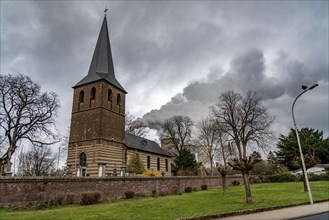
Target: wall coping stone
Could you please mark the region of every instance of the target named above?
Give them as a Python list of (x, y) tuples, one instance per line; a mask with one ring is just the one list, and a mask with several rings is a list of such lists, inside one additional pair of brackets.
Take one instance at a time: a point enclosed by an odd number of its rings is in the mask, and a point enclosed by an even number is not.
[[(139, 181), (160, 180), (178, 180), (183, 179), (181, 180), (192, 179), (190, 180), (197, 179), (221, 179), (221, 177), (219, 176), (208, 176), (204, 177), (192, 176), (186, 176), (164, 177), (148, 177), (138, 176), (116, 177), (53, 177), (44, 176), (42, 177), (0, 177), (0, 183), (8, 183), (13, 182), (11, 183), (28, 182), (77, 182), (104, 181), (123, 181), (127, 180), (132, 181)], [(238, 176), (226, 176), (227, 179), (240, 177)]]

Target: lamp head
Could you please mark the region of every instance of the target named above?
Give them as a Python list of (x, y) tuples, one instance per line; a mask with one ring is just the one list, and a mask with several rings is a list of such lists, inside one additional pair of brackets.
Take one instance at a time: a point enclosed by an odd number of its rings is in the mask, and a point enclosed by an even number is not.
[(308, 89), (310, 90), (318, 86), (318, 84), (315, 84), (313, 85)]
[(307, 89), (307, 86), (303, 85), (302, 84), (302, 88), (303, 90)]

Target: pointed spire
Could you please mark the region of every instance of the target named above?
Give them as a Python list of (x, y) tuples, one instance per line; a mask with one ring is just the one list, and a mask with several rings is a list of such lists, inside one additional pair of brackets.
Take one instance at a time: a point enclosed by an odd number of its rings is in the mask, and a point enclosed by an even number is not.
[(108, 30), (106, 15), (106, 9), (105, 14), (94, 52), (90, 66), (87, 76), (74, 86), (75, 87), (103, 79), (109, 82), (118, 88), (125, 92), (125, 91), (118, 81), (116, 80), (115, 75), (112, 56), (109, 37)]
[(88, 74), (99, 73), (104, 73), (109, 74), (114, 76), (114, 70), (112, 57), (110, 44), (107, 25), (107, 20), (105, 15), (104, 17), (101, 29), (98, 38), (96, 46), (92, 60)]

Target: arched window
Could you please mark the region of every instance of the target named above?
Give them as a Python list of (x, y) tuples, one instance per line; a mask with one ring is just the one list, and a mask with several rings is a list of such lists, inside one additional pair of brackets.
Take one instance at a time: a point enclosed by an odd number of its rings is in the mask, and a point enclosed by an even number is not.
[(121, 105), (121, 95), (119, 93), (117, 96), (117, 105)]
[(112, 90), (110, 88), (108, 91), (108, 101), (112, 101)]
[(91, 90), (90, 99), (93, 100), (96, 98), (96, 90), (94, 86)]
[(86, 160), (87, 162), (86, 158), (86, 155), (83, 151), (80, 155), (80, 166), (82, 167), (86, 167)]
[(80, 103), (84, 102), (84, 91), (82, 90), (79, 94), (79, 103)]

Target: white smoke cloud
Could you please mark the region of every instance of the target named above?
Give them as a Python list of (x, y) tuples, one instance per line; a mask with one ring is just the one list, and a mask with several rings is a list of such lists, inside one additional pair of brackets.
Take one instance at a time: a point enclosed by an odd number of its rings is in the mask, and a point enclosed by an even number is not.
[[(209, 113), (209, 107), (215, 104), (220, 94), (226, 91), (231, 90), (244, 94), (249, 90), (255, 90), (263, 99), (265, 104), (271, 108), (270, 112), (279, 116), (282, 112), (280, 108), (280, 103), (286, 105), (286, 103), (279, 100), (289, 100), (300, 92), (300, 85), (309, 85), (324, 79), (329, 80), (325, 77), (327, 72), (322, 72), (320, 67), (317, 74), (311, 74), (309, 69), (300, 62), (289, 57), (287, 53), (279, 52), (274, 60), (270, 61), (265, 60), (263, 50), (253, 48), (236, 55), (230, 63), (229, 70), (225, 72), (220, 68), (212, 68), (209, 72), (206, 78), (191, 83), (183, 89), (183, 92), (177, 94), (167, 103), (159, 109), (155, 109), (145, 114), (142, 119), (147, 126), (160, 132), (162, 122), (167, 119), (175, 115), (185, 115), (189, 116), (196, 122)], [(270, 103), (276, 103), (275, 107)]]

